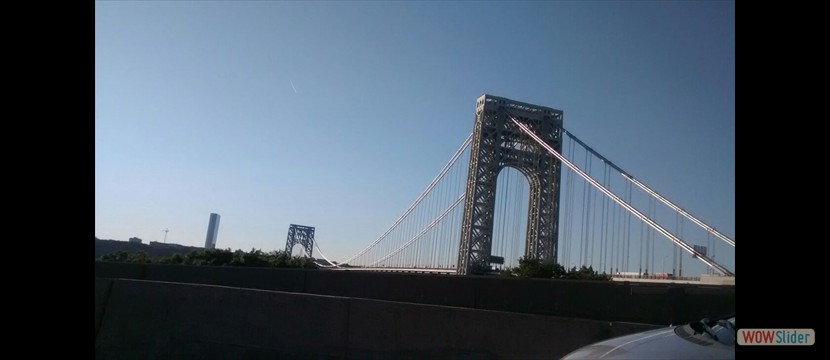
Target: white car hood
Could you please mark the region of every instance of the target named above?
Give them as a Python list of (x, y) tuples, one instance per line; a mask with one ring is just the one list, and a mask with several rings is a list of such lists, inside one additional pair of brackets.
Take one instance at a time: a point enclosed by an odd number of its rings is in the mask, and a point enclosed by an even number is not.
[(735, 359), (734, 346), (725, 345), (711, 339), (708, 335), (702, 334), (691, 336), (684, 339), (675, 332), (676, 327), (669, 327), (610, 339), (578, 349), (562, 358), (564, 360), (587, 359), (717, 359)]

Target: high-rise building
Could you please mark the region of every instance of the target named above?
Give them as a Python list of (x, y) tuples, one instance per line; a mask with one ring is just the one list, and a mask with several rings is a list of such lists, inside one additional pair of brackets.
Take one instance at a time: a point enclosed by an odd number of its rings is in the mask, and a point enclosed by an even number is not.
[(216, 242), (219, 226), (220, 219), (220, 215), (215, 213), (211, 213), (208, 227), (205, 245), (205, 249), (215, 249)]

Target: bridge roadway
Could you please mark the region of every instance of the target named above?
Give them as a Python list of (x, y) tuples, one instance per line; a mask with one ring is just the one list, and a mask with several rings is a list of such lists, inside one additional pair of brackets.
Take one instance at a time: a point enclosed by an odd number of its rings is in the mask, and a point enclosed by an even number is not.
[(348, 267), (324, 267), (323, 270), (345, 271), (368, 272), (384, 272), (407, 273), (439, 274), (443, 274), (456, 275), (457, 273), (455, 269), (443, 269), (421, 268), (370, 268)]
[[(692, 278), (670, 279), (628, 277), (612, 276), (612, 281), (625, 282), (675, 284), (720, 285), (731, 286), (735, 286), (734, 277), (714, 276), (707, 276)], [(429, 268), (370, 268), (348, 267), (335, 267), (320, 267), (324, 270), (366, 272), (411, 273), (457, 275), (456, 269), (443, 269)]]

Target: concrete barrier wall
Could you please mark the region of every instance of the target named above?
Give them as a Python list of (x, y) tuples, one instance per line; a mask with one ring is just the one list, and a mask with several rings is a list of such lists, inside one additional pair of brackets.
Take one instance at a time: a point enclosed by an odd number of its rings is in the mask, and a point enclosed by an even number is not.
[(110, 288), (113, 282), (113, 279), (95, 278), (95, 329), (96, 339), (99, 332), (100, 326), (104, 315), (103, 312), (106, 307), (106, 302), (109, 296)]
[(380, 273), (364, 272), (332, 271), (309, 271), (306, 276), (306, 287), (307, 293), (397, 301), (472, 308), (476, 308), (476, 296), (475, 283), (464, 277), (433, 274)]
[(735, 286), (713, 286), (709, 285), (587, 281), (509, 278), (490, 276), (454, 276), (431, 274), (384, 273), (289, 269), (192, 266), (150, 264), (146, 265), (95, 262), (95, 277), (136, 279), (217, 285), (269, 290), (340, 296), (460, 307), (600, 320), (645, 323), (665, 325), (695, 321), (705, 317), (715, 317), (735, 312)]
[(96, 278), (96, 331), (95, 350), (97, 359), (266, 358), (421, 358), (428, 357), (482, 359), (517, 358), (558, 358), (579, 347), (611, 337), (658, 328), (653, 325), (623, 323), (430, 305), (202, 285)]
[(232, 267), (190, 266), (174, 265), (147, 265), (142, 279), (160, 281), (217, 285), (257, 289), (293, 292), (305, 292), (306, 276), (310, 271), (299, 269), (283, 269)]

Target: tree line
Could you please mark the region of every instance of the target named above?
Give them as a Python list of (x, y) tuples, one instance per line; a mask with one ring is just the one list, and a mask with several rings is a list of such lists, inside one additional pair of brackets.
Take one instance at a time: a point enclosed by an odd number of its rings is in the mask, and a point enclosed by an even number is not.
[(267, 253), (257, 249), (247, 252), (240, 250), (233, 251), (229, 249), (207, 249), (188, 252), (184, 255), (177, 253), (168, 256), (152, 257), (143, 251), (128, 253), (121, 250), (100, 256), (99, 261), (112, 262), (154, 264), (173, 264), (207, 266), (267, 267), (288, 268), (318, 268), (313, 258), (293, 256), (285, 251), (272, 251)]
[(605, 273), (599, 273), (591, 267), (585, 267), (584, 264), (581, 268), (573, 267), (570, 269), (565, 269), (563, 265), (549, 262), (545, 262), (538, 259), (528, 259), (522, 256), (517, 267), (507, 268), (501, 272), (503, 275), (534, 278), (574, 279), (585, 280), (611, 280), (611, 276)]
[[(233, 251), (229, 249), (206, 249), (188, 252), (184, 255), (177, 253), (168, 256), (152, 257), (143, 251), (133, 252), (117, 251), (103, 255), (97, 260), (107, 262), (137, 263), (150, 264), (174, 264), (204, 266), (272, 267), (281, 268), (319, 268), (313, 258), (293, 256), (284, 251), (277, 250), (266, 253), (255, 248), (248, 252), (240, 250)], [(604, 273), (599, 273), (591, 267), (586, 267), (566, 269), (559, 264), (521, 257), (517, 267), (509, 267), (501, 271), (501, 275), (532, 278), (572, 279), (585, 280), (611, 280), (611, 276)], [(344, 264), (340, 267), (352, 267)]]

